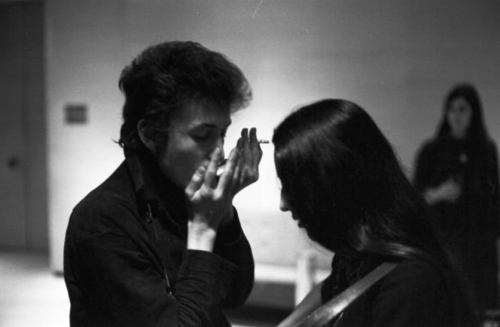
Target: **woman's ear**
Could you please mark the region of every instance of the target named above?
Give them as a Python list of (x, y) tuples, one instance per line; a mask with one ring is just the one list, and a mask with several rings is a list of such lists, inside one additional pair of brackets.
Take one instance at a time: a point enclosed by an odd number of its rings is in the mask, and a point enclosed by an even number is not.
[(137, 128), (138, 134), (142, 142), (153, 154), (156, 153), (156, 145), (154, 141), (150, 138), (150, 135), (147, 124), (142, 118), (137, 124)]

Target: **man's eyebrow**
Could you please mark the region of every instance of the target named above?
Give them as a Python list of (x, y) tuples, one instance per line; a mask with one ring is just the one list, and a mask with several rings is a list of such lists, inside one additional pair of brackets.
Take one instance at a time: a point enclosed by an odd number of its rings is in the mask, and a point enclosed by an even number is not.
[[(219, 127), (217, 124), (211, 123), (200, 123), (200, 124), (192, 126), (192, 129), (207, 128), (215, 128), (215, 129)], [(226, 129), (231, 125), (232, 121), (229, 121), (225, 126), (224, 124), (223, 129)]]
[(209, 123), (200, 123), (202, 124), (194, 125), (193, 128), (201, 128), (205, 127), (210, 128), (217, 128), (217, 125)]

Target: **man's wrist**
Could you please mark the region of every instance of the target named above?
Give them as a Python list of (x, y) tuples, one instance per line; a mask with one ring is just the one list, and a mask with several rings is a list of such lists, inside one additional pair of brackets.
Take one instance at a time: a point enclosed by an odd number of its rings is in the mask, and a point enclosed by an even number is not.
[(211, 228), (202, 224), (196, 223), (190, 221), (188, 224), (188, 232), (187, 247), (188, 249), (206, 251), (212, 253), (217, 233), (217, 232)]
[(239, 222), (238, 215), (235, 208), (233, 206), (231, 209), (231, 219), (224, 220), (225, 223), (220, 225), (217, 235), (218, 242), (221, 242), (226, 245), (233, 244), (239, 241), (242, 235), (241, 226)]
[(235, 210), (231, 205), (231, 207), (228, 211), (228, 212), (225, 216), (220, 222), (219, 231), (221, 227), (223, 228), (230, 225), (233, 221), (235, 214)]

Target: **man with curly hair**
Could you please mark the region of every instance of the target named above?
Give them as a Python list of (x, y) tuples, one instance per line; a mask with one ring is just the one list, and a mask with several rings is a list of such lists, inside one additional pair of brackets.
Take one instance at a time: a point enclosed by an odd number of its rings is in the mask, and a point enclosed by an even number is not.
[[(119, 143), (124, 150), (125, 160), (109, 178), (85, 197), (73, 210), (66, 233), (64, 260), (64, 274), (71, 304), (70, 318), (71, 326), (230, 326), (222, 310), (242, 305), (250, 293), (254, 278), (254, 264), (251, 248), (242, 230), (237, 213), (232, 204), (233, 197), (241, 190), (258, 179), (258, 166), (262, 155), (255, 128), (243, 130), (236, 146), (225, 160), (223, 147), (225, 134), (231, 122), (231, 114), (248, 105), (252, 95), (250, 87), (242, 72), (223, 55), (193, 42), (165, 42), (147, 48), (123, 70), (118, 84), (125, 96)], [(223, 175), (217, 174), (218, 166), (226, 161)]]

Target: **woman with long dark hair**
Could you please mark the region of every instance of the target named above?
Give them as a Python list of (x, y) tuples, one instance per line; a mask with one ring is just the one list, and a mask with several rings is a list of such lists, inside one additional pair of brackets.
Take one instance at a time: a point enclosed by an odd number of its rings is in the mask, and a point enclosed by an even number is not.
[(334, 252), (331, 275), (311, 291), (291, 315), (282, 322), (279, 326), (292, 326), (306, 317), (317, 307), (335, 297), (385, 262), (397, 263), (396, 267), (352, 303), (330, 322), (330, 326), (470, 326), (474, 325), (467, 293), (450, 257), (440, 244), (427, 218), (425, 201), (405, 176), (389, 143), (368, 114), (360, 107), (349, 101), (327, 99), (305, 106), (292, 113), (275, 129), (274, 136), (276, 170), (282, 186), (280, 209), (291, 212), (292, 216), (314, 241)]
[(489, 138), (483, 119), (482, 106), (478, 92), (472, 84), (459, 84), (451, 89), (446, 98), (441, 122), (433, 139), (424, 143), (417, 156), (415, 175), (415, 185), (424, 195), (430, 206), (432, 220), (447, 241), (457, 252), (467, 278), (473, 287), (473, 292), (480, 311), (498, 309), (498, 272), (496, 243), (499, 233), (499, 180), (497, 150), (494, 142)]

